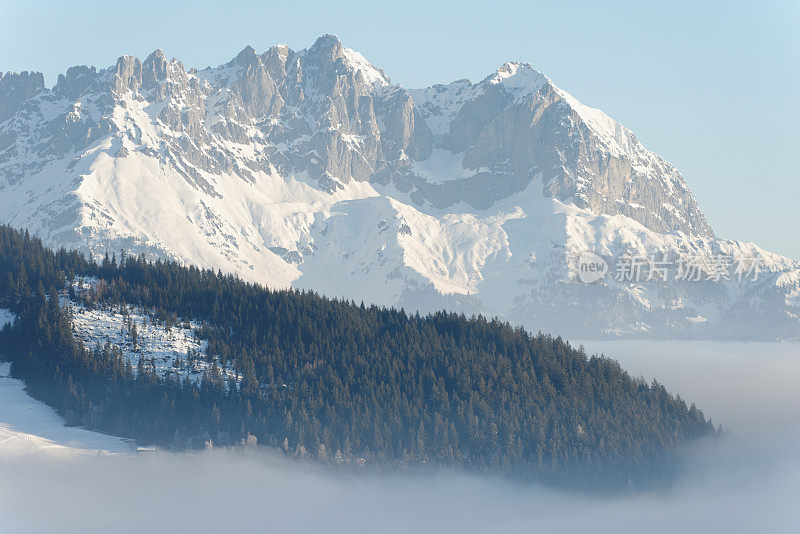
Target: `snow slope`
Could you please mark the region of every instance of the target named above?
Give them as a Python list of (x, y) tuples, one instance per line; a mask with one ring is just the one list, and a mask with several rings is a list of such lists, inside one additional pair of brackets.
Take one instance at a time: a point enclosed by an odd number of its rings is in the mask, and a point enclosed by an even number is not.
[(24, 382), (9, 377), (11, 363), (0, 362), (0, 458), (4, 459), (30, 455), (44, 455), (56, 457), (70, 457), (88, 455), (125, 454), (132, 452), (131, 445), (125, 440), (75, 427), (66, 427), (63, 419), (51, 408), (27, 395)]
[[(67, 298), (66, 292), (62, 292), (61, 303), (71, 309), (75, 338), (81, 341), (89, 349), (107, 345), (120, 350), (121, 355), (130, 363), (134, 373), (138, 372), (139, 366), (148, 366), (160, 376), (196, 382), (216, 367), (222, 379), (240, 382), (241, 376), (230, 363), (223, 366), (218, 359), (209, 361), (205, 353), (207, 342), (198, 339), (194, 331), (201, 325), (193, 321), (181, 321), (169, 326), (158, 320), (145, 310), (132, 306), (103, 307), (90, 309), (79, 303), (71, 301)], [(96, 281), (88, 279), (78, 279), (74, 284), (75, 293), (80, 296), (91, 290)], [(136, 333), (136, 342), (133, 336), (134, 329)]]

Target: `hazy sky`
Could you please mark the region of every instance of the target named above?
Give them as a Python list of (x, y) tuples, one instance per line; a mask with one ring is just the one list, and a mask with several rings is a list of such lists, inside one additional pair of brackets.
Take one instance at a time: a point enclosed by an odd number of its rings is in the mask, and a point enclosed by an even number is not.
[(600, 108), (633, 130), (647, 147), (665, 156), (681, 170), (718, 236), (755, 241), (765, 248), (800, 259), (800, 150), (800, 101), (800, 3), (792, 0), (784, 2), (552, 2), (393, 1), (384, 5), (374, 1), (302, 2), (202, 2), (65, 2), (0, 0), (0, 71), (43, 70), (48, 87), (71, 64), (110, 66), (123, 52), (143, 57), (157, 47), (182, 60), (188, 68), (225, 63), (248, 43), (260, 51), (275, 43), (286, 43), (296, 49), (308, 48), (321, 33), (334, 33), (406, 87), (419, 87), (466, 77), (478, 81), (509, 59), (528, 61), (586, 104)]

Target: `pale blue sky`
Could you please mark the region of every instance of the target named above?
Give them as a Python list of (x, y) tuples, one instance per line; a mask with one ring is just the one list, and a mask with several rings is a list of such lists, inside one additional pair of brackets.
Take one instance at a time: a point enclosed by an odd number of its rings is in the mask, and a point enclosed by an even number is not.
[(385, 5), (367, 1), (315, 2), (152, 2), (53, 2), (0, 0), (0, 71), (38, 70), (44, 72), (47, 86), (54, 84), (57, 74), (74, 64), (111, 65), (123, 52), (143, 57), (157, 47), (182, 60), (188, 68), (225, 63), (248, 43), (260, 51), (275, 43), (285, 43), (296, 49), (307, 48), (321, 33), (334, 33), (405, 87), (418, 87), (467, 77), (477, 81), (509, 59), (528, 61), (586, 104), (600, 108), (633, 130), (647, 147), (665, 156), (681, 170), (718, 236), (754, 241), (768, 249), (800, 259), (800, 2), (606, 2), (537, 2), (395, 1)]

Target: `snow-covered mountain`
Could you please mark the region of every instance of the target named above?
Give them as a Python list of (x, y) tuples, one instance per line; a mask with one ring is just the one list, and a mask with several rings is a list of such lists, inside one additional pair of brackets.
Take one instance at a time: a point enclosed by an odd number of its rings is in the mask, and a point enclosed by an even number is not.
[[(476, 84), (466, 80), (408, 91), (333, 36), (325, 35), (301, 52), (279, 44), (260, 54), (248, 46), (226, 65), (191, 71), (158, 50), (144, 60), (124, 55), (110, 68), (72, 67), (48, 90), (40, 73), (0, 75), (0, 221), (28, 228), (50, 245), (78, 248), (95, 255), (125, 250), (228, 271), (269, 286), (310, 288), (325, 294), (425, 311), (444, 308), (494, 315), (528, 327), (575, 336), (692, 336), (783, 339), (800, 337), (800, 262), (766, 252), (752, 244), (716, 238), (679, 172), (670, 163), (643, 147), (632, 132), (600, 111), (583, 105), (527, 63), (509, 62)], [(665, 278), (630, 276), (623, 261), (634, 256), (673, 266)], [(605, 278), (593, 283), (581, 282), (579, 257), (590, 251), (609, 265)], [(749, 276), (736, 276), (743, 264)]]

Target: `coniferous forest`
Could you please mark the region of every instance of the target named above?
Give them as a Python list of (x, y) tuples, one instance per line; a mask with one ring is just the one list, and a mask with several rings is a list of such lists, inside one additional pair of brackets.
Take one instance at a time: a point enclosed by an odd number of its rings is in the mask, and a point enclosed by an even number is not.
[[(75, 252), (51, 251), (26, 233), (0, 226), (0, 308), (9, 308), (18, 319), (0, 333), (0, 359), (11, 360), (13, 375), (26, 381), (30, 393), (55, 408), (70, 423), (178, 450), (251, 441), (324, 463), (401, 468), (444, 466), (586, 488), (642, 486), (657, 483), (678, 469), (681, 448), (694, 440), (717, 434), (698, 408), (667, 392), (663, 386), (632, 378), (612, 359), (588, 355), (557, 337), (527, 332), (498, 321), (443, 312), (423, 317), (396, 310), (325, 298), (314, 293), (291, 290), (273, 291), (220, 273), (165, 261), (147, 262), (143, 257), (106, 257), (98, 264)], [(207, 357), (233, 366), (243, 379), (226, 381), (214, 370), (195, 382), (161, 377), (145, 367), (135, 370), (113, 345), (87, 347), (74, 338), (71, 312), (58, 300), (76, 277), (94, 277), (100, 281), (85, 306), (132, 304), (168, 320), (192, 319), (202, 325), (196, 334), (208, 342)]]

